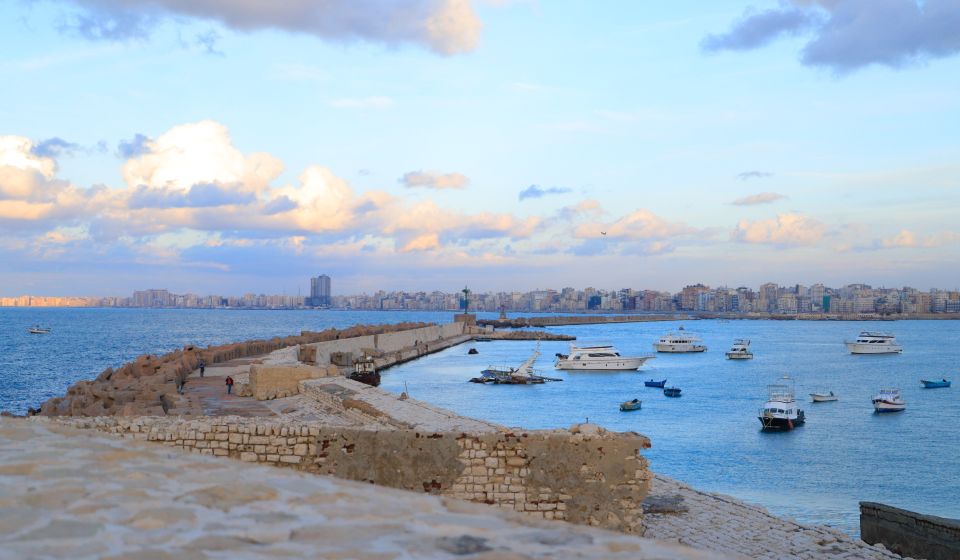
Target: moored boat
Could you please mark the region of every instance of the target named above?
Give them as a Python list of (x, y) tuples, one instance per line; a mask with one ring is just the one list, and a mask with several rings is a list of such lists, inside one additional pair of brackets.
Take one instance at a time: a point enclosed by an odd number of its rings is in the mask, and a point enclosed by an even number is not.
[(902, 398), (900, 388), (885, 387), (880, 389), (879, 393), (872, 398), (872, 402), (876, 413), (897, 412), (905, 410), (906, 403)]
[(349, 375), (349, 379), (376, 387), (381, 383), (381, 375), (376, 370), (374, 358), (370, 356), (365, 355), (354, 362), (354, 371)]
[(805, 413), (796, 405), (795, 396), (794, 381), (788, 376), (784, 376), (779, 383), (768, 385), (768, 400), (758, 412), (758, 418), (761, 423), (763, 430), (790, 430), (805, 423)]
[(668, 397), (681, 397), (681, 388), (677, 387), (668, 387), (663, 389), (664, 395)]
[(878, 332), (862, 331), (854, 342), (845, 341), (845, 345), (852, 354), (881, 354), (902, 353), (902, 347), (897, 341), (895, 337), (892, 333), (884, 333)]
[(750, 340), (746, 339), (735, 339), (731, 348), (726, 354), (727, 359), (738, 360), (743, 360), (752, 359), (754, 356), (749, 348), (750, 344)]
[(701, 343), (701, 339), (696, 335), (685, 331), (682, 325), (676, 332), (672, 332), (662, 336), (654, 345), (655, 351), (663, 353), (688, 353), (703, 352), (707, 350), (707, 347)]
[(951, 385), (951, 381), (944, 378), (940, 380), (922, 380), (920, 381), (924, 388), (949, 388)]
[(52, 329), (48, 327), (43, 327), (38, 325), (34, 325), (27, 329), (28, 333), (33, 334), (47, 334), (51, 333)]
[(657, 381), (651, 379), (644, 382), (645, 387), (664, 388), (667, 380), (665, 379)]
[(621, 356), (618, 350), (612, 345), (579, 346), (571, 343), (569, 354), (556, 354), (555, 369), (568, 370), (601, 371), (610, 370), (626, 371), (638, 369), (648, 360), (655, 356), (637, 356), (631, 357)]
[(468, 381), (478, 383), (504, 384), (517, 385), (542, 384), (548, 381), (560, 381), (562, 379), (550, 378), (534, 374), (533, 365), (540, 353), (538, 344), (532, 355), (522, 364), (516, 368), (491, 366), (481, 372), (481, 376)]
[(641, 409), (642, 402), (638, 399), (632, 399), (634, 400), (624, 402), (619, 405), (620, 411), (630, 411), (637, 410)]
[(831, 391), (827, 392), (822, 392), (810, 393), (813, 402), (829, 402), (838, 400), (838, 396)]

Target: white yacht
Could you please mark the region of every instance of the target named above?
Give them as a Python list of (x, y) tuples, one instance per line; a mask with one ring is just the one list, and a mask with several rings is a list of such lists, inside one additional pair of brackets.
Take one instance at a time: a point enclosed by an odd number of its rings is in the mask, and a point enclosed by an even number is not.
[(726, 356), (728, 359), (741, 360), (751, 359), (754, 357), (749, 348), (750, 344), (750, 340), (746, 339), (735, 339), (730, 350), (726, 352)]
[(610, 345), (579, 346), (571, 343), (568, 355), (557, 353), (555, 367), (562, 370), (637, 370), (648, 360), (655, 356), (643, 356), (629, 357), (621, 356), (615, 347)]
[(707, 347), (701, 343), (701, 339), (696, 335), (685, 332), (682, 326), (675, 332), (669, 333), (661, 337), (658, 342), (654, 343), (654, 347), (657, 352), (670, 353), (680, 353), (703, 352), (707, 350)]
[(877, 354), (898, 353), (902, 353), (902, 347), (896, 340), (895, 336), (891, 333), (886, 333), (863, 331), (854, 342), (844, 341), (848, 349), (852, 354)]
[(764, 430), (789, 430), (805, 423), (805, 414), (798, 406), (795, 400), (795, 392), (793, 380), (786, 375), (779, 383), (768, 386), (768, 400), (758, 412), (758, 417)]
[(897, 412), (905, 410), (906, 404), (902, 398), (900, 388), (885, 387), (880, 389), (879, 393), (871, 399), (876, 413), (891, 412)]

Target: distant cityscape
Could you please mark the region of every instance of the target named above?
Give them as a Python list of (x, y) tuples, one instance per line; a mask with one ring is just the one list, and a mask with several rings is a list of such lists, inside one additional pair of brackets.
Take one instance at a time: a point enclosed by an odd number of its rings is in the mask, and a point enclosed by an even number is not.
[[(822, 284), (782, 286), (775, 283), (765, 283), (755, 290), (747, 287), (711, 287), (701, 284), (688, 285), (677, 293), (627, 288), (614, 290), (562, 288), (519, 292), (469, 293), (469, 311), (499, 312), (619, 312), (663, 313), (684, 312), (734, 314), (824, 314), (847, 315), (853, 314), (906, 315), (937, 313), (960, 313), (960, 291), (933, 289), (926, 291), (910, 288), (877, 288), (864, 284), (850, 284), (839, 288), (829, 287)], [(310, 295), (271, 295), (248, 293), (241, 296), (174, 294), (165, 289), (149, 289), (135, 292), (129, 297), (72, 297), (38, 296), (0, 297), (0, 307), (82, 307), (235, 309), (317, 309), (455, 311), (464, 308), (464, 292), (431, 292), (381, 291), (371, 294), (333, 296), (331, 276), (323, 274), (309, 279)]]

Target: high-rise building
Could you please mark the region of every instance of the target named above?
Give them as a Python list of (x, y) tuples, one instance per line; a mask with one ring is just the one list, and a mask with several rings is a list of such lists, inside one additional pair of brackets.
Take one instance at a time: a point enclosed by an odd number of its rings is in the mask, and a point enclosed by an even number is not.
[(310, 292), (309, 305), (316, 307), (331, 305), (331, 278), (326, 275), (320, 275), (310, 279), (310, 283), (311, 287)]

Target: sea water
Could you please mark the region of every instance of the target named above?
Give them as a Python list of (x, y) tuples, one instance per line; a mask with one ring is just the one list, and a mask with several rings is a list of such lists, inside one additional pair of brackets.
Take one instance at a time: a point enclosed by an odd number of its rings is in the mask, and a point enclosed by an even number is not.
[[(704, 320), (684, 322), (685, 329), (701, 336), (709, 351), (697, 354), (659, 354), (636, 372), (566, 372), (552, 369), (554, 353), (567, 353), (567, 342), (542, 342), (537, 367), (542, 374), (563, 380), (534, 386), (493, 386), (468, 383), (489, 365), (517, 366), (537, 348), (533, 341), (471, 342), (383, 371), (383, 388), (442, 406), (461, 414), (521, 428), (563, 428), (588, 420), (612, 430), (639, 432), (649, 437), (653, 446), (644, 452), (654, 470), (705, 490), (726, 493), (805, 523), (827, 524), (858, 534), (858, 501), (876, 501), (942, 517), (960, 517), (960, 441), (955, 424), (960, 417), (960, 385), (947, 389), (920, 389), (919, 379), (960, 379), (960, 321), (867, 322)], [(106, 367), (115, 367), (143, 353), (164, 353), (190, 344), (207, 345), (294, 334), (304, 330), (411, 321), (450, 321), (451, 313), (400, 312), (75, 309), (1, 309), (0, 324), (0, 408), (19, 413), (65, 391), (75, 381), (94, 378)], [(546, 331), (576, 335), (580, 341), (613, 343), (625, 355), (649, 353), (659, 336), (680, 326), (677, 321), (552, 327)], [(786, 374), (794, 378), (798, 402), (806, 414), (807, 424), (785, 433), (762, 433), (756, 412), (766, 400), (766, 387)], [(850, 355), (843, 344), (863, 330), (893, 331), (905, 349), (900, 355)], [(908, 405), (905, 413), (875, 414), (869, 399), (882, 386), (899, 386)], [(751, 338), (754, 360), (732, 361), (723, 355), (735, 338)], [(643, 386), (645, 379), (664, 380), (683, 389), (681, 398), (665, 398), (660, 390)], [(809, 392), (832, 391), (840, 397), (838, 402), (810, 403)], [(640, 411), (619, 412), (618, 403), (635, 398), (644, 401)], [(29, 335), (25, 329), (34, 323), (54, 328), (50, 335)], [(480, 354), (467, 355), (470, 346)]]

